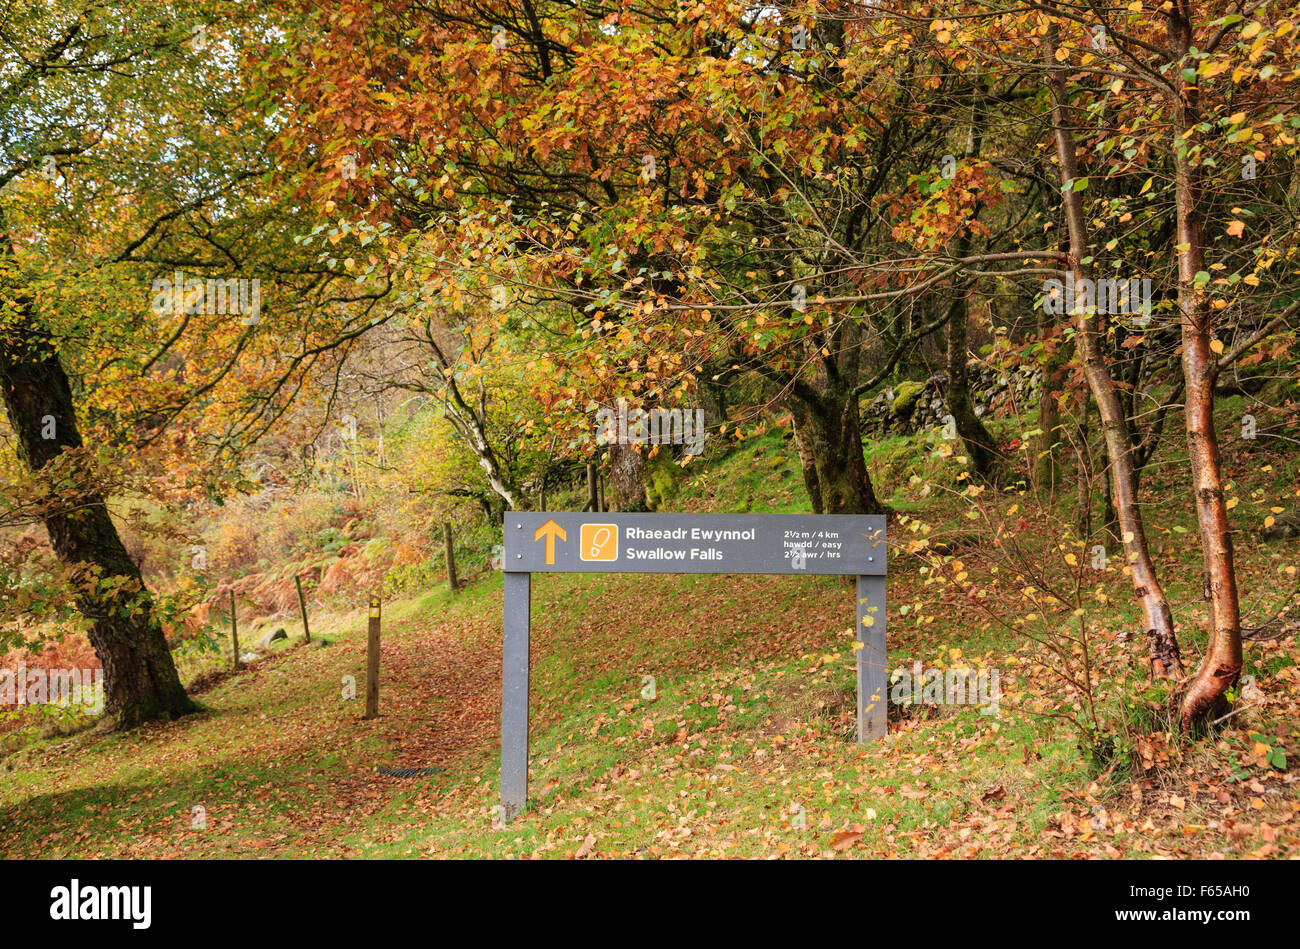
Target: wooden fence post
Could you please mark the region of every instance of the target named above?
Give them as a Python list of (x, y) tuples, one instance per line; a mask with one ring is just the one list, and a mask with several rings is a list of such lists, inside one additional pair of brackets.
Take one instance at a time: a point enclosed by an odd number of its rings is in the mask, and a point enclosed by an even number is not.
[(458, 588), (458, 581), (455, 562), (452, 528), (449, 521), (444, 520), (443, 527), (447, 568), (447, 578), (451, 592), (455, 593)]
[(231, 620), (232, 664), (234, 670), (238, 671), (241, 667), (239, 652), (235, 595), (233, 587), (229, 592)]
[(304, 636), (307, 643), (311, 642), (308, 621), (308, 615), (300, 577), (295, 574), (295, 584), (297, 589), (297, 593), (304, 629)]
[(369, 602), (368, 638), (367, 643), (367, 673), (365, 719), (372, 719), (378, 717), (379, 695), (380, 634), (381, 613), (379, 597), (372, 597)]

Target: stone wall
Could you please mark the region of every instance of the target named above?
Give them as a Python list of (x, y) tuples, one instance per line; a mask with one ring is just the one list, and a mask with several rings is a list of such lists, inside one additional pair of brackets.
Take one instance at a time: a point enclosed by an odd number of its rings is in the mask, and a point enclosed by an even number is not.
[[(910, 435), (922, 430), (942, 428), (947, 413), (945, 395), (947, 376), (942, 371), (923, 381), (905, 381), (896, 383), (877, 394), (862, 410), (862, 431), (869, 436)], [(1023, 413), (1036, 407), (1041, 370), (1035, 367), (1002, 370), (979, 363), (971, 363), (968, 368), (972, 398), (977, 417), (1002, 416), (1018, 410)]]

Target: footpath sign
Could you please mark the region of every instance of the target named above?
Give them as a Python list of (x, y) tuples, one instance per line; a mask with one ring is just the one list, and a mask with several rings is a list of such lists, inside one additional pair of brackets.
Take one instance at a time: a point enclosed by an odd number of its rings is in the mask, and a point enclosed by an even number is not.
[(530, 513), (509, 513), (504, 520), (504, 610), (501, 795), (505, 821), (522, 811), (527, 793), (531, 573), (540, 572), (775, 574), (829, 574), (857, 576), (857, 730), (859, 743), (886, 735), (886, 698), (885, 519), (881, 516), (833, 515)]

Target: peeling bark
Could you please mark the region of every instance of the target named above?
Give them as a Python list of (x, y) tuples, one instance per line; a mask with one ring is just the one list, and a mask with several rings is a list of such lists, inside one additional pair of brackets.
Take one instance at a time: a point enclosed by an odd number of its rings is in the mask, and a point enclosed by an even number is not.
[[(1210, 607), (1209, 641), (1202, 662), (1184, 694), (1180, 715), (1184, 728), (1223, 705), (1225, 692), (1239, 681), (1243, 660), (1239, 600), (1230, 527), (1223, 486), (1217, 434), (1213, 418), (1217, 367), (1210, 347), (1211, 321), (1207, 297), (1196, 285), (1196, 274), (1204, 269), (1203, 228), (1198, 206), (1200, 195), (1199, 169), (1189, 158), (1200, 120), (1197, 88), (1183, 82), (1176, 69), (1171, 71), (1177, 97), (1173, 105), (1176, 246), (1186, 430), (1196, 512), (1205, 567), (1205, 591)], [(1168, 35), (1175, 54), (1184, 61), (1192, 49), (1192, 0), (1181, 0), (1168, 15)]]
[[(1143, 613), (1150, 648), (1149, 659), (1153, 676), (1182, 678), (1184, 672), (1177, 646), (1171, 611), (1151, 558), (1138, 497), (1131, 432), (1116, 385), (1106, 363), (1102, 347), (1104, 322), (1098, 313), (1077, 312), (1078, 331), (1077, 336), (1086, 379), (1098, 407), (1106, 443), (1114, 506), (1126, 558)], [(1079, 176), (1075, 142), (1069, 121), (1064, 69), (1054, 60), (1058, 39), (1057, 26), (1051, 24), (1044, 45), (1052, 104), (1051, 116), (1063, 189), (1062, 197), (1069, 236), (1069, 258), (1076, 282), (1087, 277), (1082, 261), (1089, 256), (1088, 230), (1081, 196), (1071, 185)]]

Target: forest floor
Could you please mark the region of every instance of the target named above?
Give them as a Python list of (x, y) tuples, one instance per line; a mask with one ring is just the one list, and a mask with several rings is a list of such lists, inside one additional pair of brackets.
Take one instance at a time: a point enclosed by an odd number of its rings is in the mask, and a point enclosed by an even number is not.
[[(888, 737), (867, 746), (854, 743), (853, 591), (842, 577), (534, 576), (531, 773), (529, 807), (508, 827), (497, 823), (502, 575), (485, 573), (454, 596), (444, 589), (384, 605), (380, 718), (362, 721), (362, 701), (342, 698), (345, 676), (364, 682), (366, 623), (362, 610), (314, 619), (311, 645), (294, 626), (269, 656), (199, 692), (202, 713), (118, 735), (81, 734), (38, 741), (0, 760), (0, 855), (7, 857), (645, 857), (1294, 857), (1300, 855), (1300, 785), (1294, 760), (1300, 736), (1300, 650), (1294, 633), (1246, 646), (1246, 665), (1259, 691), (1205, 735), (1188, 738), (1169, 728), (1158, 689), (1145, 689), (1145, 639), (1129, 634), (1136, 619), (1129, 582), (1114, 568), (1086, 576), (1094, 599), (1108, 608), (1086, 614), (1097, 725), (1089, 729), (1088, 698), (1063, 686), (1040, 636), (1019, 635), (1027, 607), (1006, 588), (987, 587), (979, 608), (904, 541), (921, 534), (918, 511), (931, 523), (961, 523), (962, 498), (917, 489), (916, 465), (953, 465), (932, 442), (898, 438), (871, 447), (871, 469), (891, 503), (889, 667), (998, 667), (1002, 698), (996, 715), (975, 706), (893, 706)], [(1243, 450), (1232, 455), (1246, 621), (1257, 623), (1296, 586), (1297, 544), (1252, 541), (1266, 512), (1300, 482), (1298, 463)], [(775, 433), (743, 443), (721, 461), (685, 477), (672, 509), (794, 511), (804, 502), (798, 470), (788, 443)], [(1205, 614), (1190, 504), (1153, 515), (1157, 559), (1168, 578), (1188, 668), (1199, 660)], [(1152, 493), (1169, 497), (1186, 471), (1173, 452), (1148, 478)], [(1060, 557), (1050, 532), (1020, 520), (1019, 539), (1043, 558)], [(409, 779), (385, 776), (377, 768), (430, 768), (440, 773)], [(1010, 493), (992, 502), (1014, 524), (1021, 501)], [(971, 549), (970, 569), (997, 551)]]

